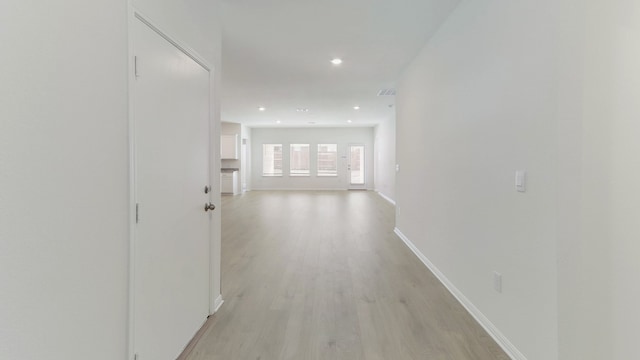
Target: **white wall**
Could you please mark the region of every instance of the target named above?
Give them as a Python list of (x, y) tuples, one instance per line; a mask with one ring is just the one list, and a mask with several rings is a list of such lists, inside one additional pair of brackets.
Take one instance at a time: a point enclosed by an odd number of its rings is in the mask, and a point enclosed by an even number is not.
[(126, 2), (101, 0), (88, 2), (68, 0), (52, 2), (30, 2), (9, 0), (0, 2), (0, 41), (4, 49), (0, 60), (0, 242), (0, 359), (124, 359), (126, 355), (128, 283), (128, 216), (127, 17)]
[[(600, 84), (595, 84), (594, 88), (610, 110), (604, 118), (595, 118), (600, 122), (604, 122), (610, 129), (611, 137), (609, 162), (603, 170), (608, 170), (608, 188), (610, 192), (611, 228), (606, 237), (598, 239), (601, 242), (610, 239), (612, 272), (611, 282), (612, 316), (612, 359), (618, 360), (629, 359), (638, 356), (638, 325), (640, 321), (640, 241), (640, 172), (640, 109), (639, 105), (640, 93), (640, 44), (637, 39), (640, 32), (640, 2), (628, 0), (615, 1), (610, 11), (608, 24), (612, 30), (608, 38), (603, 39), (602, 45), (611, 46), (609, 67), (603, 70), (610, 75), (611, 91), (608, 95)], [(598, 266), (593, 266), (591, 271), (598, 272)], [(589, 31), (594, 32), (593, 26), (588, 26)], [(597, 283), (592, 285), (598, 290)]]
[[(640, 45), (636, 40), (640, 29), (640, 4), (630, 0), (601, 1), (464, 1), (405, 73), (398, 89), (398, 161), (402, 167), (397, 177), (398, 226), (528, 359), (592, 360), (637, 358), (637, 325), (640, 321), (640, 261), (640, 226), (638, 222), (640, 195), (640, 140), (640, 110), (637, 105), (640, 94)], [(513, 171), (517, 168), (529, 170), (527, 194), (513, 193)], [(504, 292), (500, 296), (490, 290), (490, 273), (494, 268), (504, 274)], [(420, 194), (407, 190), (423, 185)]]
[[(252, 190), (279, 189), (297, 189), (314, 190), (347, 189), (349, 181), (347, 175), (347, 148), (349, 144), (365, 144), (365, 159), (366, 187), (370, 190), (374, 188), (373, 168), (373, 128), (346, 128), (253, 128), (251, 137), (252, 177)], [(311, 177), (292, 177), (288, 176), (289, 168), (289, 146), (293, 143), (310, 144), (311, 166)], [(317, 144), (338, 144), (338, 177), (316, 177), (317, 161)], [(283, 164), (284, 168), (282, 177), (262, 177), (262, 154), (263, 144), (274, 144), (283, 144)]]
[[(556, 200), (557, 174), (556, 144), (557, 132), (555, 86), (555, 52), (553, 6), (551, 1), (508, 1), (486, 0), (462, 2), (404, 73), (397, 89), (397, 161), (400, 166), (396, 181), (397, 227), (510, 342), (530, 360), (557, 360), (557, 311)], [(520, 169), (528, 171), (528, 189), (526, 193), (515, 192), (514, 172)], [(503, 274), (503, 293), (495, 292), (492, 285), (493, 270)]]
[(374, 172), (375, 180), (375, 190), (382, 194), (387, 198), (393, 201), (395, 200), (396, 148), (396, 124), (395, 115), (386, 121), (376, 126), (374, 130), (375, 166)]
[[(0, 2), (0, 42), (8, 49), (0, 59), (0, 191), (0, 359), (102, 359), (127, 359), (129, 232), (129, 180), (127, 76), (128, 72), (127, 5), (125, 1), (81, 1), (67, 0), (37, 3), (11, 0)], [(212, 12), (214, 2), (137, 1), (136, 5), (162, 27), (180, 38), (214, 63), (219, 64), (220, 31), (212, 31), (219, 23)]]
[(560, 13), (567, 14), (561, 19), (562, 27), (559, 51), (562, 57), (559, 69), (559, 144), (560, 174), (558, 243), (560, 359), (602, 359), (623, 360), (637, 357), (637, 325), (640, 321), (640, 282), (640, 243), (640, 227), (638, 223), (640, 192), (637, 185), (640, 181), (640, 143), (637, 138), (640, 133), (638, 99), (640, 95), (640, 45), (636, 39), (640, 29), (640, 5), (637, 1), (615, 0), (606, 3), (573, 1), (566, 1)]
[[(612, 352), (612, 282), (611, 246), (609, 242), (610, 204), (610, 192), (605, 184), (609, 181), (610, 173), (608, 164), (611, 160), (611, 137), (610, 124), (602, 120), (609, 117), (608, 111), (611, 86), (606, 69), (610, 67), (611, 47), (605, 44), (611, 34), (611, 28), (605, 20), (610, 11), (609, 6), (600, 9), (575, 1), (566, 1), (564, 13), (574, 12), (575, 16), (566, 16), (563, 20), (566, 24), (560, 28), (558, 85), (559, 100), (558, 113), (559, 190), (558, 203), (558, 298), (559, 358), (574, 360), (614, 359)], [(592, 20), (600, 24), (597, 29), (589, 30), (593, 25)]]

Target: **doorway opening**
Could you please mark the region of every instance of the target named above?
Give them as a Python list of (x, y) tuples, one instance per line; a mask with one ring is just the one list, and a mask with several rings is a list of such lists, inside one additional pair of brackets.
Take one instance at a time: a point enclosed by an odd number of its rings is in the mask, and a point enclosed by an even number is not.
[(361, 144), (354, 144), (348, 146), (348, 163), (347, 170), (348, 168), (349, 188), (351, 190), (362, 190), (366, 188), (365, 173), (365, 146)]

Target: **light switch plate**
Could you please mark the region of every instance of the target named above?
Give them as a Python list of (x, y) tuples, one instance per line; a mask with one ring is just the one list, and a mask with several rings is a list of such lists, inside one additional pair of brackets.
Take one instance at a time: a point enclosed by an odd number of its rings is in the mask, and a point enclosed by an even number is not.
[(526, 171), (522, 170), (517, 170), (515, 176), (515, 187), (518, 192), (526, 192)]

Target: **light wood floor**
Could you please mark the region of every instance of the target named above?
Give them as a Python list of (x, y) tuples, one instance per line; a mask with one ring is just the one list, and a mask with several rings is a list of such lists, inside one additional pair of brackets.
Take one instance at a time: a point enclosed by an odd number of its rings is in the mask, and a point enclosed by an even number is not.
[(241, 196), (222, 198), (222, 272), (224, 305), (210, 320), (202, 336), (186, 359), (195, 360), (293, 359), (297, 360), (336, 359), (354, 360), (358, 359), (483, 360), (509, 359), (497, 345), (394, 233), (394, 208), (374, 192), (270, 192), (254, 191)]

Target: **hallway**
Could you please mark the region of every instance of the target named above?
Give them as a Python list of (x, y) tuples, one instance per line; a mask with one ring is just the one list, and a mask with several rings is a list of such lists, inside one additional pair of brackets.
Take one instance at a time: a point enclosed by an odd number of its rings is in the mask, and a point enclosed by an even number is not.
[(362, 359), (497, 360), (509, 358), (393, 232), (395, 208), (375, 193), (362, 191), (282, 192), (253, 191), (240, 196), (222, 198), (222, 280), (224, 304), (209, 322), (207, 330), (188, 356), (187, 360), (236, 359), (297, 359), (302, 360), (325, 359)]

